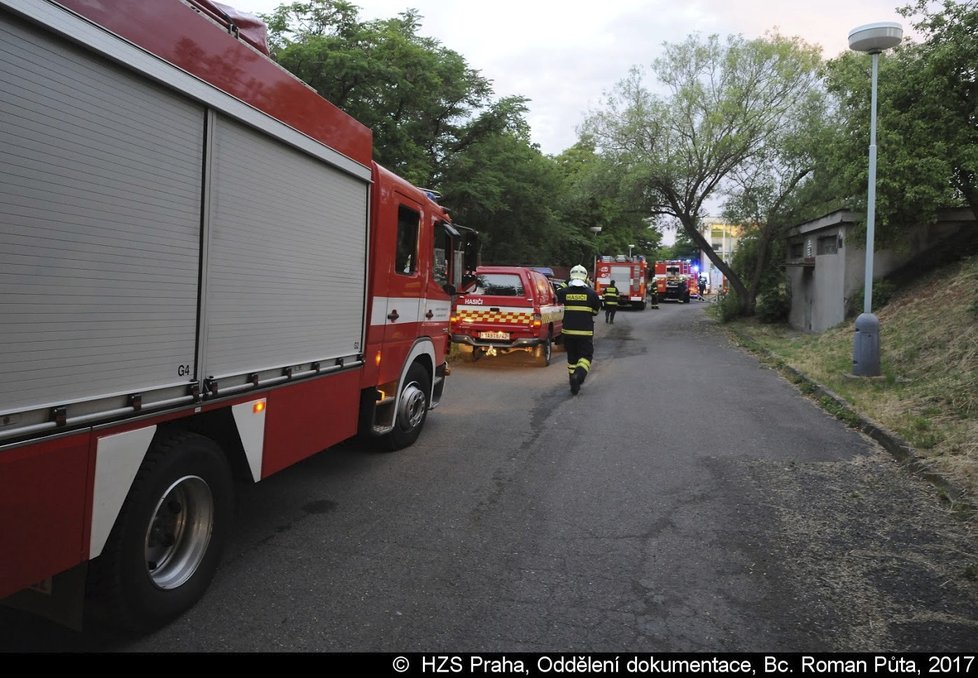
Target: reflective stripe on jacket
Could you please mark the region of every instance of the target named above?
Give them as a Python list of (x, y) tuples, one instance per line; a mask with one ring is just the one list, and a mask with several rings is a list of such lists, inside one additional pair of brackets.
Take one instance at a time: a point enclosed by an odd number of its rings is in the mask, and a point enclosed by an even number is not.
[(557, 298), (564, 306), (563, 333), (570, 335), (593, 335), (594, 318), (601, 310), (601, 299), (593, 289), (585, 285), (570, 285), (557, 291)]

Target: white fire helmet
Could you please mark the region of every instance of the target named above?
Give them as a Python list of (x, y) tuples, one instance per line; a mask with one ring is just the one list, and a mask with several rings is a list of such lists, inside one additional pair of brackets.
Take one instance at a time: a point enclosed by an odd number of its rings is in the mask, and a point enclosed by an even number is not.
[(587, 271), (582, 265), (577, 265), (570, 269), (570, 278), (573, 280), (587, 280)]

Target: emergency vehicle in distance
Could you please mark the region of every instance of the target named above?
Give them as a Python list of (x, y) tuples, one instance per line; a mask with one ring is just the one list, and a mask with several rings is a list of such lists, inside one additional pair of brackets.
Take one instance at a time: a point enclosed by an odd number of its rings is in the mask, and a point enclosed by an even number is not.
[(158, 626), (195, 604), (209, 585), (229, 534), (235, 480), (255, 482), (358, 433), (375, 436), (390, 450), (413, 444), (445, 386), (452, 295), (462, 278), (465, 243), (445, 211), (428, 194), (372, 162), (372, 133), (245, 41), (251, 22), (204, 0), (0, 0), (0, 100), (0, 300), (0, 362), (6, 367), (0, 389), (0, 599), (73, 626), (80, 626), (86, 590), (114, 624), (132, 629)]
[(621, 254), (613, 256), (605, 255), (596, 256), (594, 267), (594, 290), (602, 297), (605, 289), (613, 280), (619, 293), (619, 309), (626, 308), (637, 308), (644, 311), (648, 303), (646, 290), (648, 271), (648, 265), (645, 257), (640, 255), (628, 256)]
[(698, 267), (688, 259), (678, 260), (657, 260), (654, 265), (654, 283), (659, 301), (672, 299), (682, 303), (689, 303), (691, 298), (699, 298), (698, 277)]

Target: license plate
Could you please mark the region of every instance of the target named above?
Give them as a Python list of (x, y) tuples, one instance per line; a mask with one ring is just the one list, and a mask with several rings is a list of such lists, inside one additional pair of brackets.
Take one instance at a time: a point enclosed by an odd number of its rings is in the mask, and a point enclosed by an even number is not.
[(509, 340), (510, 336), (508, 332), (493, 331), (488, 332), (480, 332), (479, 335), (480, 339), (493, 340)]

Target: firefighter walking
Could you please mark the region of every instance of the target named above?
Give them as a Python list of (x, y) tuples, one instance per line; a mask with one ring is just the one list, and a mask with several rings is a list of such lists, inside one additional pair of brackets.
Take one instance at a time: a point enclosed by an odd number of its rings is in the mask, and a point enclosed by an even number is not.
[(603, 300), (605, 311), (605, 322), (613, 325), (619, 302), (619, 293), (616, 287), (615, 281), (611, 280), (609, 286), (604, 289), (603, 296)]
[(571, 393), (576, 395), (590, 370), (593, 352), (594, 317), (601, 310), (601, 298), (587, 283), (587, 271), (583, 266), (577, 265), (570, 270), (570, 280), (567, 286), (557, 291), (557, 298), (564, 306), (563, 328), (562, 333), (567, 356), (570, 387)]

